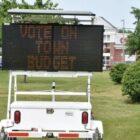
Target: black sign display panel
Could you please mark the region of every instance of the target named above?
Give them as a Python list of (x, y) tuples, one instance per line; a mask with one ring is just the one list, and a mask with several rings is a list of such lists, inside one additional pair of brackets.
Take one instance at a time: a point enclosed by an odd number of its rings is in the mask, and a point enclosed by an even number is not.
[(63, 25), (31, 24), (12, 24), (10, 25), (3, 25), (3, 32), (3, 60), (2, 64), (4, 70), (32, 70), (53, 71), (102, 71), (102, 67), (103, 33), (103, 26), (91, 25)]

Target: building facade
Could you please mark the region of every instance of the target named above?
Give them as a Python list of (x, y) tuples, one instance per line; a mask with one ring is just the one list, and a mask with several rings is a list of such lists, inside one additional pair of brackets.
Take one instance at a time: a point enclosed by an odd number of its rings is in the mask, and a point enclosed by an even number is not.
[(104, 29), (105, 29), (104, 33), (104, 37), (103, 54), (103, 69), (105, 70), (110, 69), (113, 64), (122, 63), (130, 63), (135, 61), (136, 57), (134, 56), (130, 56), (126, 54), (125, 53), (125, 45), (127, 41), (127, 38), (128, 34), (124, 33), (119, 33), (117, 28), (114, 26), (108, 21), (105, 18), (101, 17), (96, 17), (95, 20), (95, 24), (98, 25), (104, 25)]

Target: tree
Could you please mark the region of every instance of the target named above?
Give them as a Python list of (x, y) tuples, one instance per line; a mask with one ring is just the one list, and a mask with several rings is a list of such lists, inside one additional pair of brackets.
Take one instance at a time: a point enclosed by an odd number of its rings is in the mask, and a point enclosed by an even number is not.
[(123, 95), (128, 95), (134, 103), (135, 102), (140, 102), (140, 61), (137, 61), (137, 62), (129, 66), (126, 70), (123, 76), (122, 83), (122, 87)]
[(17, 8), (18, 6), (17, 2), (15, 1), (17, 0), (1, 0), (0, 5), (0, 23), (9, 22), (11, 19), (12, 18), (8, 15), (7, 10), (11, 8)]
[(22, 0), (21, 3), (18, 3), (18, 8), (21, 9), (33, 9), (35, 7), (33, 5), (29, 5), (25, 0)]
[(137, 55), (137, 59), (139, 59), (140, 57), (139, 58), (140, 54), (140, 9), (133, 7), (132, 8), (132, 12), (131, 13), (135, 16), (136, 20), (134, 24), (136, 25), (135, 31), (133, 32), (128, 36), (127, 49), (126, 49), (130, 55), (135, 54)]
[(124, 33), (122, 32), (127, 33), (132, 33), (132, 31), (128, 29), (119, 29), (118, 32), (120, 33)]
[[(38, 22), (36, 16), (35, 15), (30, 15), (32, 16), (26, 16), (25, 21), (26, 19), (29, 20), (30, 18), (30, 22), (41, 23), (45, 22), (46, 23), (51, 23), (49, 22), (53, 23), (57, 21), (62, 21), (62, 18), (60, 16), (56, 16), (44, 15), (39, 15), (37, 16), (38, 18)], [(50, 0), (46, 0), (43, 4), (43, 1), (41, 0), (36, 0), (34, 3), (32, 10), (33, 9), (44, 9), (53, 10), (57, 8), (58, 4), (56, 3), (54, 3)], [(43, 19), (41, 18), (46, 19), (42, 21), (41, 19)]]
[(33, 5), (29, 4), (24, 0), (21, 0), (20, 4), (19, 2), (18, 4), (17, 0), (1, 0), (0, 3), (0, 23), (10, 22), (11, 21), (11, 17), (10, 16), (7, 12), (8, 9), (16, 8), (23, 9), (57, 9), (55, 8), (59, 5), (56, 3), (54, 3), (50, 0), (46, 0), (43, 4), (42, 0), (36, 0)]
[[(7, 10), (11, 8), (17, 8), (18, 4), (17, 4), (16, 0), (1, 0), (0, 3), (0, 25), (3, 23), (11, 21), (11, 17), (8, 15)], [(1, 25), (0, 27), (0, 46), (1, 48), (2, 37), (1, 33), (2, 31)]]
[[(17, 0), (0, 0), (0, 48), (1, 46), (2, 39), (1, 34), (2, 30), (1, 30), (2, 28), (1, 27), (2, 23), (10, 23), (12, 19), (10, 15), (9, 15), (7, 11), (8, 11), (8, 9), (16, 8), (23, 9), (47, 9), (45, 10), (50, 9), (57, 9), (55, 8), (59, 5), (56, 3), (54, 3), (50, 0), (46, 0), (43, 4), (42, 0), (36, 0), (33, 5), (29, 4), (28, 3), (27, 1), (23, 0), (20, 1), (20, 3), (17, 2)], [(49, 21), (53, 20), (56, 21), (56, 17), (52, 16), (48, 16), (46, 19), (50, 20)], [(29, 19), (33, 16), (29, 15), (27, 15), (25, 16), (26, 15), (22, 16), (22, 20), (23, 18), (27, 19), (25, 18)], [(58, 16), (57, 19), (59, 19)], [(35, 17), (34, 15), (33, 17)], [(42, 17), (41, 15), (40, 17)]]
[(56, 3), (54, 4), (51, 0), (47, 0), (47, 1), (43, 3), (42, 0), (36, 0), (34, 4), (34, 9), (57, 9), (55, 8), (59, 5)]
[(118, 63), (120, 64), (113, 65), (113, 66), (110, 71), (110, 73), (109, 73), (112, 80), (113, 81), (116, 83), (121, 84), (124, 73), (128, 67), (130, 65), (123, 63)]

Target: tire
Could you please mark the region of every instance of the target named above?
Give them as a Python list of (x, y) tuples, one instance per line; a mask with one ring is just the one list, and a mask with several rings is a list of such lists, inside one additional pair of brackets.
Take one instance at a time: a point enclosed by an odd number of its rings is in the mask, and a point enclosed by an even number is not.
[(4, 132), (0, 132), (0, 140), (17, 140), (17, 138), (15, 137), (7, 137), (6, 133)]
[(11, 137), (7, 138), (7, 140), (17, 140), (17, 138), (15, 137)]
[(0, 132), (0, 140), (6, 140), (7, 136), (6, 138), (5, 132)]
[(102, 140), (101, 136), (98, 129), (96, 127), (95, 133), (93, 135), (93, 140)]
[(103, 137), (102, 139), (99, 131), (96, 127), (95, 133), (93, 134), (93, 138), (87, 138), (84, 140), (103, 140)]

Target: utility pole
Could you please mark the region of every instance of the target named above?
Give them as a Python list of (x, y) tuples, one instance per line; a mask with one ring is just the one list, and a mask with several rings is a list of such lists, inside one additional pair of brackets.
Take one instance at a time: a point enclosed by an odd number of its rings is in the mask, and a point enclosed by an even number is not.
[(125, 64), (125, 20), (123, 19), (121, 20), (123, 25), (122, 24), (123, 35), (123, 39), (122, 46), (123, 44), (122, 51), (122, 60)]

